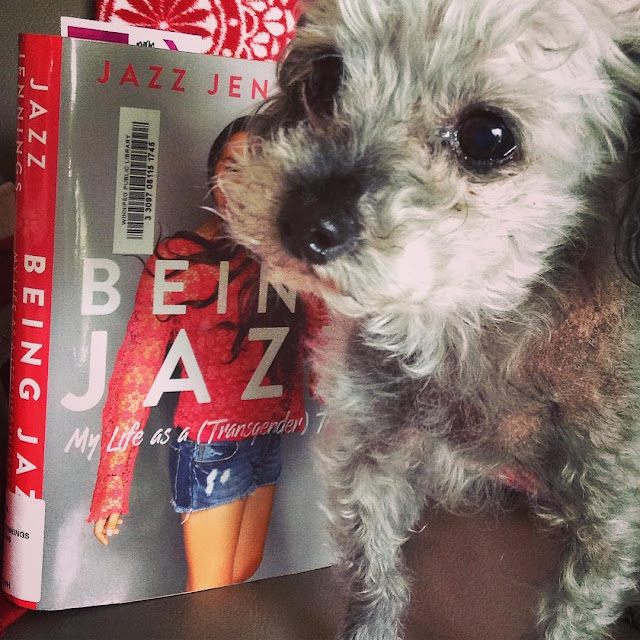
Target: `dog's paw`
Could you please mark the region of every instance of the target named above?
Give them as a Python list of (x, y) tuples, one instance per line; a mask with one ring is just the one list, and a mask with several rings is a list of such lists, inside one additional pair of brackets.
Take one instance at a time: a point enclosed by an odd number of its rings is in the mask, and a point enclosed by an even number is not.
[(367, 630), (360, 630), (354, 631), (347, 634), (341, 634), (337, 636), (335, 640), (402, 640), (404, 639), (397, 635), (390, 636), (377, 634), (371, 635)]
[(343, 632), (338, 635), (335, 640), (404, 640), (401, 636), (396, 633), (389, 633), (389, 631), (384, 629), (367, 627), (362, 626), (357, 628), (352, 628), (348, 631)]

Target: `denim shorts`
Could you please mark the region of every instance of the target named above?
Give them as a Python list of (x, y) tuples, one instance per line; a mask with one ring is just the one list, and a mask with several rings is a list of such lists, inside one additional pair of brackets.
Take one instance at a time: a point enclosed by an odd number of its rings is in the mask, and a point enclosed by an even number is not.
[(169, 465), (174, 494), (172, 504), (177, 512), (182, 513), (203, 510), (229, 503), (248, 496), (260, 487), (275, 484), (281, 474), (280, 441), (280, 434), (269, 434), (241, 441), (226, 441), (200, 444), (192, 440), (186, 439), (182, 442), (178, 442), (179, 431), (170, 443)]

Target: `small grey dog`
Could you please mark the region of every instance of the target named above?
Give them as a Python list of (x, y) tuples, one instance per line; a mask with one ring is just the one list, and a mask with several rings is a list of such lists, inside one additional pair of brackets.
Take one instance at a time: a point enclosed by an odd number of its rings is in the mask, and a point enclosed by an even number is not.
[(514, 490), (526, 495), (535, 514), (548, 526), (564, 530), (563, 556), (552, 590), (541, 596), (534, 639), (591, 640), (606, 638), (611, 625), (636, 601), (640, 566), (639, 308), (637, 283), (640, 279), (640, 0), (316, 0), (304, 12), (296, 37), (279, 67), (277, 95), (256, 115), (247, 150), (220, 182), (228, 202), (229, 233), (268, 265), (273, 279), (323, 296), (332, 312), (332, 326), (315, 359), (331, 422), (323, 449), (333, 535), (340, 548), (351, 594), (341, 640), (395, 640), (401, 637), (409, 590), (401, 550), (427, 499), (455, 511), (507, 503)]

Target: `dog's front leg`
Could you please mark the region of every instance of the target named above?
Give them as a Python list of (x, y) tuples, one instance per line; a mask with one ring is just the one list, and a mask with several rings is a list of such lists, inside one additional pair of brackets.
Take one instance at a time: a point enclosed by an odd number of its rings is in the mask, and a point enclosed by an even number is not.
[(578, 516), (571, 514), (565, 525), (568, 535), (559, 571), (558, 585), (541, 604), (540, 617), (541, 621), (539, 638), (546, 640), (602, 640), (609, 637), (608, 629), (620, 616), (635, 594), (639, 568), (640, 528), (637, 492), (632, 489), (637, 483), (631, 478), (621, 478), (615, 490), (610, 487), (602, 493), (591, 490)]
[(333, 537), (338, 546), (348, 588), (347, 612), (339, 640), (395, 640), (401, 637), (402, 618), (409, 599), (409, 591), (401, 549), (419, 516), (422, 502), (411, 482), (411, 450), (397, 451), (387, 455), (355, 446), (351, 449), (345, 446), (334, 452), (325, 470), (328, 483)]

